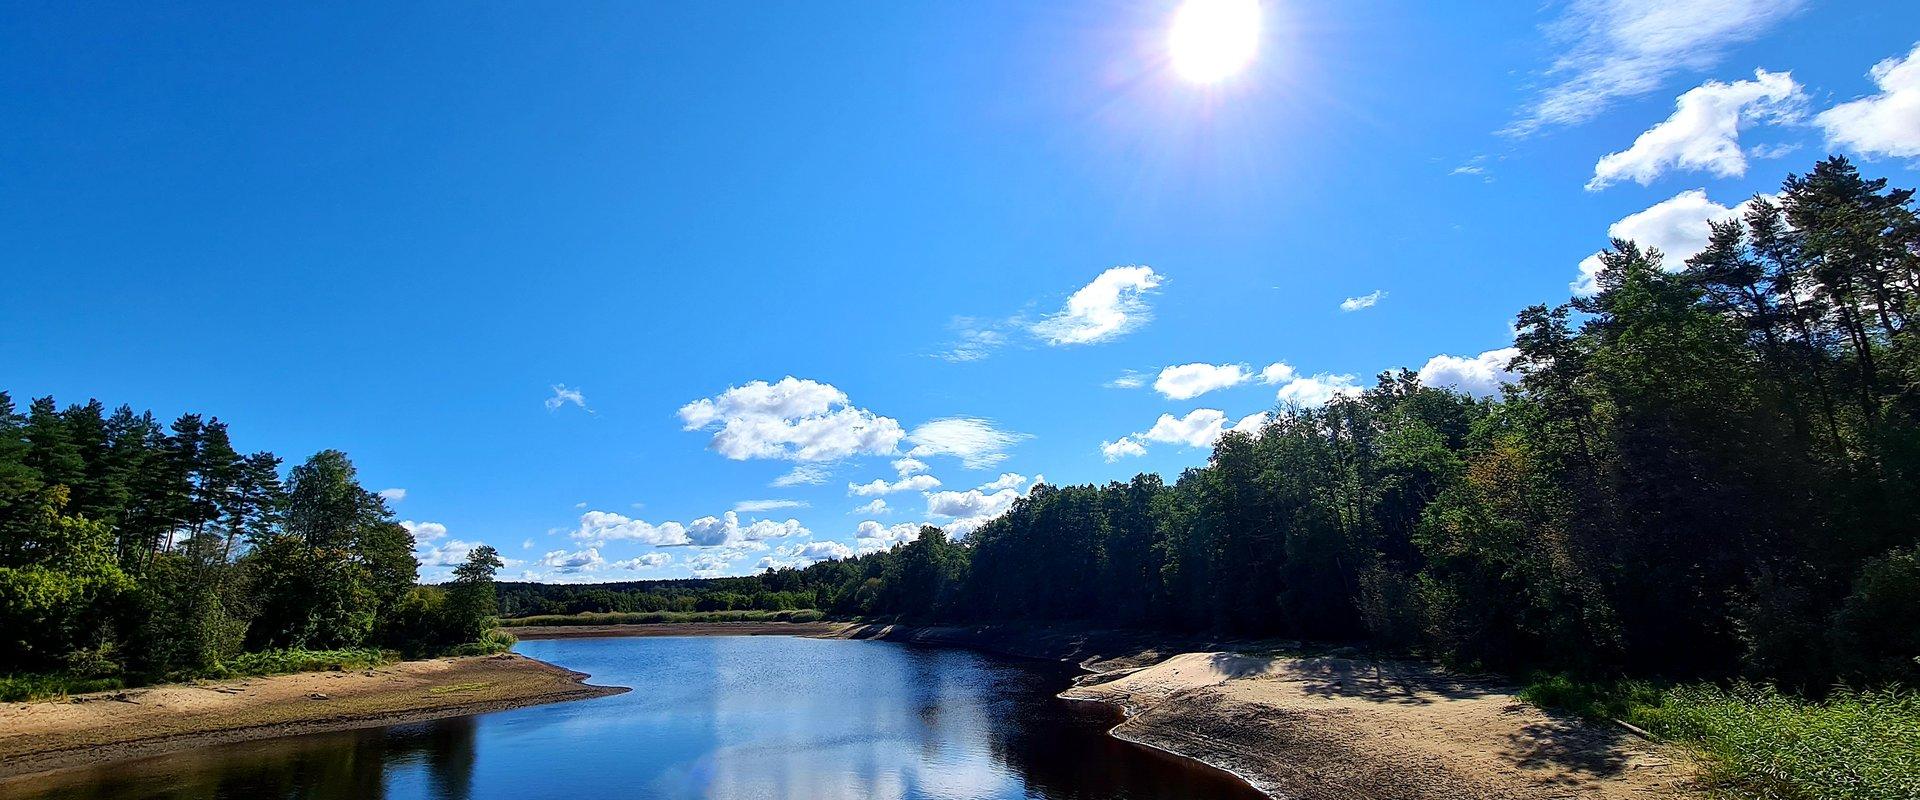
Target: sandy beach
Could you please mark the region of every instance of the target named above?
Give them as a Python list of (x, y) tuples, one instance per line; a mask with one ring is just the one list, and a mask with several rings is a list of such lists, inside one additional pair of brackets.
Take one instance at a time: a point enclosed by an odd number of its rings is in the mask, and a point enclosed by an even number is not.
[(584, 675), (515, 654), (400, 662), (368, 670), (321, 672), (159, 686), (75, 696), (68, 699), (0, 705), (0, 781), (50, 770), (154, 755), (220, 743), (438, 719), (620, 693), (628, 689), (587, 685)]

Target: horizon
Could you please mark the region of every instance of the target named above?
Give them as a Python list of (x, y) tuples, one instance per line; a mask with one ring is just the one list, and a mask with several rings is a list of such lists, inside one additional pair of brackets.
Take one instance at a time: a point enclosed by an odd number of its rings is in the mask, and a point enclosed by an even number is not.
[(1191, 62), (1168, 49), (1176, 3), (861, 8), (858, 26), (820, 18), (796, 3), (713, 17), (675, 8), (387, 9), (360, 8), (29, 12), (0, 36), (7, 180), (0, 257), (17, 266), (0, 310), (14, 332), (0, 347), (13, 395), (221, 417), (242, 451), (271, 450), (293, 463), (321, 449), (342, 449), (416, 536), (424, 583), (439, 581), (481, 543), (501, 551), (507, 581), (620, 582), (742, 575), (890, 546), (930, 523), (964, 535), (1038, 484), (1100, 483), (1205, 464), (1214, 438), (1286, 405), (1312, 407), (1404, 366), (1432, 384), (1484, 396), (1500, 386), (1516, 311), (1584, 292), (1610, 235), (1661, 248), (1671, 269), (1705, 244), (1706, 226), (1832, 153), (1897, 186), (1920, 185), (1920, 6), (1719, 0), (1670, 11), (1669, 36), (1637, 41), (1629, 2), (1465, 9), (1265, 2), (1246, 58)]

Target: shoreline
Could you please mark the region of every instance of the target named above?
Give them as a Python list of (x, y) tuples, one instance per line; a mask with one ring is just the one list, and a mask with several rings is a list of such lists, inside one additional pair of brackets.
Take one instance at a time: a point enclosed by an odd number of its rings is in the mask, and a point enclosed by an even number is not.
[(1400, 800), (1579, 798), (1585, 800), (1699, 796), (1698, 764), (1684, 748), (1644, 740), (1619, 728), (1540, 709), (1517, 698), (1518, 689), (1489, 676), (1456, 675), (1427, 663), (1339, 657), (1300, 655), (1300, 643), (1281, 640), (1229, 640), (1039, 626), (928, 627), (855, 624), (836, 635), (840, 638), (871, 638), (921, 644), (968, 647), (996, 654), (1072, 662), (1085, 672), (1057, 696), (1067, 701), (1099, 703), (1119, 710), (1123, 719), (1108, 731), (1116, 738), (1206, 765), (1237, 777), (1263, 794), (1288, 800), (1343, 800), (1354, 797)]
[(512, 653), (401, 662), (366, 670), (305, 673), (166, 685), (72, 696), (68, 699), (0, 704), (0, 787), (54, 773), (219, 744), (434, 720), (621, 694), (630, 689), (586, 684), (587, 675)]
[[(1299, 642), (1239, 640), (1033, 625), (925, 626), (824, 622), (739, 622), (517, 627), (509, 630), (524, 639), (672, 636), (796, 636), (966, 648), (1008, 657), (1071, 663), (1082, 671), (1057, 697), (1117, 709), (1121, 719), (1107, 731), (1115, 738), (1229, 774), (1270, 797), (1288, 800), (1470, 798), (1501, 800), (1544, 797), (1601, 800), (1696, 796), (1696, 764), (1681, 748), (1641, 740), (1621, 730), (1544, 711), (1516, 698), (1516, 689), (1484, 676), (1459, 676), (1424, 663), (1301, 656)], [(31, 776), (214, 744), (454, 717), (622, 693), (626, 688), (593, 686), (579, 673), (516, 654), (399, 663), (363, 672), (311, 673), (77, 696), (72, 700), (0, 707), (0, 787)], [(313, 684), (343, 690), (323, 703), (306, 698)], [(183, 714), (169, 705), (186, 699), (207, 707)], [(66, 720), (35, 706), (71, 711)]]

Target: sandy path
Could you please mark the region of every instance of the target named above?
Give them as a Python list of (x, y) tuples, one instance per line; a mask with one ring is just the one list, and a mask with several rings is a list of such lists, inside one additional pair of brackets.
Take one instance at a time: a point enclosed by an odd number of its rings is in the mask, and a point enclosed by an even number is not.
[(1398, 662), (1364, 662), (1334, 658), (1266, 658), (1223, 652), (1182, 653), (1148, 667), (1091, 675), (1061, 696), (1124, 705), (1132, 715), (1113, 731), (1116, 736), (1193, 757), (1235, 772), (1271, 795), (1296, 800), (1361, 797), (1376, 800), (1481, 798), (1606, 800), (1689, 796), (1693, 767), (1681, 751), (1640, 740), (1623, 730), (1552, 715), (1522, 701), (1497, 683), (1449, 675), (1431, 666)]
[(76, 696), (69, 700), (0, 705), (0, 781), (51, 769), (152, 755), (218, 743), (444, 718), (625, 692), (623, 688), (592, 686), (581, 682), (586, 676), (515, 654), (398, 663), (369, 670), (306, 673), (227, 681), (180, 684)]

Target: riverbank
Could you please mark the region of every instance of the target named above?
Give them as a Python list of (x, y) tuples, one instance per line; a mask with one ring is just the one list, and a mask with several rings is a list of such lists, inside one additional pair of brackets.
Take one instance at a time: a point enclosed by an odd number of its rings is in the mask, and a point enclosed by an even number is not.
[(1577, 798), (1588, 800), (1693, 797), (1699, 768), (1684, 749), (1641, 739), (1627, 730), (1542, 710), (1518, 698), (1518, 689), (1487, 677), (1453, 675), (1429, 664), (1302, 655), (1296, 642), (1223, 640), (1037, 626), (933, 627), (851, 625), (831, 636), (968, 647), (1014, 656), (1072, 661), (1087, 671), (1061, 698), (1119, 706), (1127, 714), (1112, 735), (1227, 770), (1272, 796), (1300, 800), (1366, 797), (1376, 800)]
[(407, 723), (617, 694), (628, 689), (586, 684), (588, 676), (516, 654), (403, 662), (362, 670), (302, 673), (221, 681), (206, 681), (73, 696), (67, 700), (0, 704), (0, 781), (52, 770), (162, 754), (196, 747), (288, 735)]

